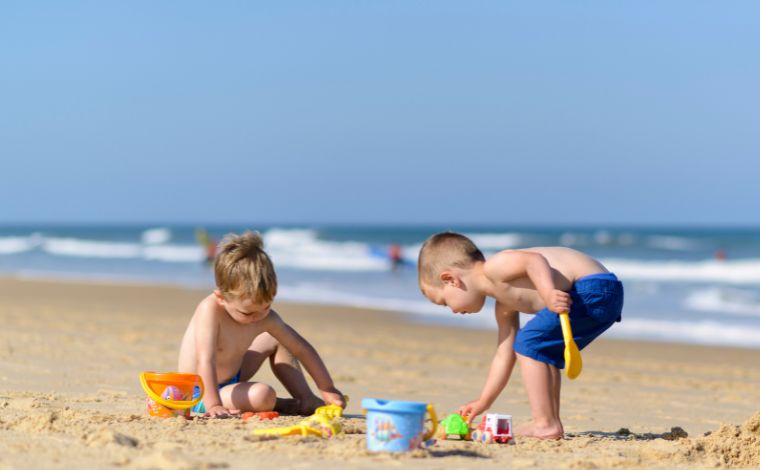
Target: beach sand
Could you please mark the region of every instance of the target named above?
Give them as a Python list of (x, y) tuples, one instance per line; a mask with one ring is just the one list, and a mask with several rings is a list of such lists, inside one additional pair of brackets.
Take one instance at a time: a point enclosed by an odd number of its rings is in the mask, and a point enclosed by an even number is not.
[[(252, 437), (251, 429), (272, 426), (273, 422), (148, 417), (138, 378), (140, 371), (175, 371), (179, 342), (196, 304), (207, 293), (177, 288), (33, 281), (5, 278), (0, 285), (0, 468), (134, 468), (181, 469), (281, 467), (380, 468), (394, 467), (445, 468), (459, 467), (506, 468), (712, 468), (717, 465), (760, 467), (760, 351), (657, 343), (599, 340), (584, 351), (584, 372), (576, 381), (563, 380), (562, 411), (567, 437), (560, 441), (517, 440), (515, 445), (481, 445), (469, 442), (440, 441), (431, 448), (401, 455), (368, 453), (365, 449), (361, 399), (367, 397), (421, 401), (433, 403), (441, 416), (454, 411), (460, 404), (477, 397), (486, 375), (496, 339), (493, 332), (415, 323), (397, 314), (340, 307), (275, 303), (277, 311), (318, 349), (340, 389), (351, 397), (344, 422), (347, 433), (330, 440), (294, 437), (265, 440)], [(518, 369), (491, 411), (512, 414), (517, 424), (530, 416)], [(272, 384), (284, 394), (267, 367), (256, 379)], [(295, 423), (301, 418), (281, 416), (274, 424)], [(468, 318), (454, 318), (464, 327)]]

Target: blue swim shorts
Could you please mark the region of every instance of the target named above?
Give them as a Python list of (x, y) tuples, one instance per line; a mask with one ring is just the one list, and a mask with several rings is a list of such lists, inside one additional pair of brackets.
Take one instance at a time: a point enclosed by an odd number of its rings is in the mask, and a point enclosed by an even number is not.
[[(616, 322), (621, 321), (624, 293), (622, 284), (613, 273), (600, 273), (586, 276), (576, 281), (570, 291), (572, 302), (569, 317), (574, 339), (579, 349), (582, 349)], [(517, 334), (514, 345), (515, 352), (561, 369), (565, 367), (564, 354), (564, 341), (558, 314), (545, 308), (537, 313)]]
[[(235, 384), (240, 382), (240, 371), (238, 371), (237, 374), (227, 381), (223, 383), (218, 385), (218, 390), (221, 390), (224, 386)], [(206, 409), (203, 401), (199, 401), (196, 405), (191, 408), (191, 411), (197, 413), (205, 413)], [(197, 385), (194, 389), (193, 400), (197, 399), (200, 395), (200, 389)]]

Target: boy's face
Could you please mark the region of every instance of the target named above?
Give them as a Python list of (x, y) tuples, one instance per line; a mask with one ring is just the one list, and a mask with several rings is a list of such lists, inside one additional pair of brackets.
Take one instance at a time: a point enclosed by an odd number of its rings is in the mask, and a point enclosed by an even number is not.
[(271, 302), (265, 303), (256, 303), (253, 299), (246, 297), (236, 297), (226, 296), (217, 292), (216, 294), (217, 300), (230, 316), (237, 322), (241, 324), (250, 324), (265, 319), (269, 313), (271, 306)]
[(462, 314), (476, 313), (481, 310), (485, 302), (485, 296), (464, 284), (460, 278), (445, 279), (442, 286), (435, 287), (424, 285), (424, 294), (430, 301), (438, 305), (447, 306), (453, 313)]

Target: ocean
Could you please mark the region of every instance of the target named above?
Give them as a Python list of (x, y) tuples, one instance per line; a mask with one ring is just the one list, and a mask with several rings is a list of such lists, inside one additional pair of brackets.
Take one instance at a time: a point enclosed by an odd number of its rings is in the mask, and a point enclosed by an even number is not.
[[(760, 229), (656, 228), (461, 226), (268, 226), (226, 226), (212, 225), (203, 227), (217, 242), (224, 234), (249, 229), (261, 231), (278, 273), (280, 301), (331, 304), (390, 310), (406, 314), (414, 321), (446, 323), (468, 328), (495, 328), (491, 303), (480, 314), (463, 317), (428, 302), (418, 291), (415, 262), (422, 241), (434, 232), (451, 229), (470, 236), (487, 256), (503, 249), (548, 245), (563, 245), (585, 251), (598, 259), (623, 280), (626, 292), (623, 320), (604, 334), (609, 337), (760, 348)], [(107, 282), (168, 284), (212, 290), (213, 274), (205, 259), (205, 250), (196, 240), (196, 225), (62, 226), (0, 226), (0, 275), (37, 279), (62, 279)], [(404, 263), (394, 271), (386, 254), (391, 243), (400, 245)]]

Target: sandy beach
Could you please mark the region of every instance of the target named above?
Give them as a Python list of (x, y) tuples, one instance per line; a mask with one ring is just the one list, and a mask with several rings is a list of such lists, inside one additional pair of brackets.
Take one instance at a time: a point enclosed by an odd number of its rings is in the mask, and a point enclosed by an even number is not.
[[(514, 445), (481, 445), (469, 442), (441, 441), (429, 448), (401, 455), (367, 453), (360, 404), (365, 397), (431, 402), (442, 416), (479, 394), (495, 344), (494, 332), (416, 323), (394, 313), (338, 307), (275, 303), (275, 309), (319, 350), (340, 389), (351, 397), (344, 423), (346, 433), (330, 440), (296, 437), (266, 440), (252, 437), (252, 429), (273, 424), (256, 420), (165, 419), (148, 417), (137, 375), (142, 371), (175, 371), (180, 338), (195, 306), (206, 293), (178, 288), (18, 280), (0, 279), (0, 469), (33, 468), (101, 468), (180, 469), (282, 467), (378, 468), (411, 466), (417, 468), (612, 468), (712, 468), (717, 465), (760, 467), (760, 350), (693, 346), (659, 343), (598, 340), (584, 351), (584, 372), (577, 381), (563, 381), (562, 414), (567, 434), (564, 440), (547, 442), (519, 438)], [(530, 417), (518, 370), (491, 411), (512, 414), (517, 423)], [(256, 377), (284, 392), (267, 367)], [(295, 423), (299, 417), (280, 417), (274, 424)]]

